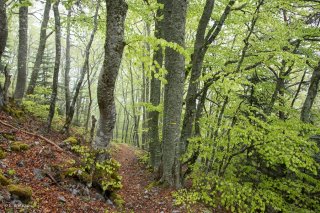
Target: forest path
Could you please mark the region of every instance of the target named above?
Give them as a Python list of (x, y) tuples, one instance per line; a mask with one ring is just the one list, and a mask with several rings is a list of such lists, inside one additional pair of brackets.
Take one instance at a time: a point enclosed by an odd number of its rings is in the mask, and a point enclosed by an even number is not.
[[(75, 154), (66, 149), (61, 152), (54, 146), (35, 136), (16, 129), (27, 130), (41, 136), (42, 132), (43, 122), (37, 120), (36, 118), (27, 116), (21, 119), (14, 118), (5, 113), (0, 112), (0, 149), (6, 152), (5, 158), (0, 160), (0, 173), (11, 179), (15, 183), (24, 185), (32, 188), (33, 193), (31, 203), (25, 205), (11, 196), (6, 187), (0, 187), (0, 212), (7, 212), (13, 209), (18, 210), (28, 209), (29, 212), (54, 213), (70, 212), (75, 213), (104, 213), (107, 208), (109, 212), (142, 213), (183, 213), (187, 211), (181, 207), (177, 207), (173, 205), (172, 193), (173, 189), (161, 186), (157, 186), (154, 175), (140, 159), (145, 152), (126, 144), (113, 144), (111, 151), (112, 155), (121, 165), (119, 173), (122, 177), (122, 183), (123, 187), (118, 193), (124, 201), (123, 207), (115, 207), (110, 200), (105, 200), (102, 195), (92, 188), (88, 188), (82, 183), (72, 178), (67, 178), (56, 183), (54, 179), (55, 175), (49, 171), (50, 165), (59, 165), (70, 160), (79, 158)], [(51, 133), (42, 135), (58, 145), (64, 140), (66, 136), (52, 130)], [(10, 146), (15, 141), (20, 141), (27, 144), (30, 148), (28, 150), (21, 152), (10, 151)], [(12, 139), (6, 139), (5, 134), (12, 136)], [(15, 127), (14, 129), (9, 126)]]
[(172, 189), (159, 186), (155, 186), (154, 174), (152, 174), (140, 160), (138, 156), (143, 152), (129, 145), (125, 144), (115, 144), (115, 149), (111, 152), (114, 158), (121, 163), (120, 172), (122, 179), (123, 188), (118, 192), (125, 201), (124, 208), (125, 212), (134, 211), (132, 212), (150, 213), (185, 212), (178, 207), (173, 206), (173, 199), (171, 193)]

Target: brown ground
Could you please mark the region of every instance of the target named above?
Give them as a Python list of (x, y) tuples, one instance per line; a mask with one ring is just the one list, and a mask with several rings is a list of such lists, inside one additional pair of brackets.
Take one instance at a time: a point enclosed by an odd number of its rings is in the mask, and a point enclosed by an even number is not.
[[(125, 202), (123, 208), (115, 207), (112, 202), (106, 200), (94, 189), (89, 189), (84, 185), (70, 178), (66, 180), (56, 183), (54, 178), (50, 178), (50, 170), (40, 179), (35, 176), (35, 170), (47, 171), (48, 165), (58, 164), (67, 160), (78, 158), (74, 154), (66, 150), (60, 152), (53, 146), (36, 137), (12, 129), (0, 123), (0, 146), (7, 151), (7, 157), (0, 161), (0, 168), (6, 176), (12, 179), (17, 183), (29, 186), (33, 189), (32, 201), (26, 205), (12, 199), (5, 187), (0, 187), (0, 212), (10, 212), (9, 209), (27, 209), (27, 212), (39, 212), (43, 213), (48, 212), (105, 212), (106, 209), (110, 212), (136, 212), (147, 213), (186, 212), (182, 207), (173, 206), (173, 199), (171, 195), (172, 189), (159, 186), (154, 186), (155, 181), (152, 173), (139, 160), (137, 156), (138, 150), (126, 144), (118, 144), (114, 146), (113, 153), (113, 157), (121, 163), (120, 174), (122, 177), (123, 188), (118, 192)], [(2, 112), (0, 114), (0, 120), (13, 126), (19, 128), (43, 135), (58, 144), (67, 137), (55, 132), (48, 134), (40, 133), (43, 127), (43, 123), (34, 118), (30, 117), (22, 119), (15, 119)], [(16, 141), (21, 141), (30, 145), (30, 149), (23, 152), (10, 152), (9, 147), (10, 141), (4, 138), (1, 134), (9, 132), (13, 133)], [(8, 175), (9, 170), (14, 170), (16, 174)]]

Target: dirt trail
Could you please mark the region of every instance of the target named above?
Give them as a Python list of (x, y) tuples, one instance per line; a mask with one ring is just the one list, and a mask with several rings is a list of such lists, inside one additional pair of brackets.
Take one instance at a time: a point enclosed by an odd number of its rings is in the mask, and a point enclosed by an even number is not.
[(155, 186), (154, 176), (139, 160), (137, 156), (138, 151), (134, 148), (128, 145), (124, 144), (119, 144), (113, 153), (113, 157), (121, 163), (120, 173), (123, 177), (122, 181), (123, 187), (119, 192), (125, 201), (125, 206), (124, 206), (126, 213), (131, 211), (139, 213), (158, 213), (185, 212), (178, 207), (173, 206), (173, 200), (171, 195), (172, 189)]

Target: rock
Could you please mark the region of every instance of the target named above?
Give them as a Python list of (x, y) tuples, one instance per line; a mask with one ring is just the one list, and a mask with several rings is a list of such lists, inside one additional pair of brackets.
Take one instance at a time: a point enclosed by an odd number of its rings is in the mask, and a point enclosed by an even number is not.
[(76, 189), (72, 189), (71, 191), (72, 195), (76, 196), (77, 195), (81, 192), (80, 191)]
[(9, 202), (11, 200), (11, 196), (9, 192), (7, 190), (3, 189), (1, 190), (0, 191), (0, 195), (1, 199), (0, 197), (0, 202), (5, 201), (5, 202)]
[(160, 205), (164, 205), (166, 203), (162, 201), (157, 203)]
[(10, 184), (10, 180), (7, 178), (0, 172), (0, 186), (3, 185), (1, 186), (6, 186)]
[(109, 199), (107, 199), (106, 203), (109, 205), (114, 206), (113, 202)]
[(172, 210), (172, 213), (180, 213), (180, 211), (178, 210)]
[(32, 188), (27, 186), (21, 185), (16, 185), (12, 184), (7, 186), (8, 190), (9, 191), (11, 195), (15, 195), (19, 197), (19, 198), (22, 202), (26, 202), (30, 200), (31, 200), (32, 194)]
[(43, 186), (48, 187), (51, 185), (47, 182), (45, 182), (44, 181)]
[(39, 145), (41, 143), (39, 141), (35, 141), (34, 143), (35, 145)]
[(29, 149), (29, 145), (18, 141), (14, 142), (10, 145), (11, 150), (14, 151), (21, 152), (19, 151), (24, 151)]
[(0, 167), (3, 168), (7, 168), (9, 166), (4, 162), (3, 161), (5, 160), (1, 161), (0, 162)]
[(60, 196), (59, 194), (58, 199), (60, 202), (66, 203), (66, 198), (64, 196)]
[(90, 195), (90, 191), (88, 187), (84, 187), (83, 191), (82, 189), (82, 194), (85, 196), (89, 196)]
[(33, 170), (34, 177), (38, 180), (41, 180), (45, 178), (45, 176), (42, 171), (43, 170), (39, 169), (36, 168), (34, 169)]
[(22, 160), (20, 161), (16, 164), (16, 165), (20, 167), (24, 167), (25, 165), (24, 166), (24, 161)]
[(103, 195), (99, 193), (95, 193), (94, 198), (96, 200), (104, 201), (105, 199)]
[(15, 199), (10, 202), (12, 206), (22, 206), (23, 205), (22, 201), (19, 200), (19, 199)]

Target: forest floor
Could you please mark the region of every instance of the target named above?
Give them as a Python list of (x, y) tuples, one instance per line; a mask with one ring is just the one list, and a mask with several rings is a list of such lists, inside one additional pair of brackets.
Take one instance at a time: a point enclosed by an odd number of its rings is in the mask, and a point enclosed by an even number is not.
[[(129, 145), (123, 144), (114, 144), (112, 150), (112, 156), (121, 163), (120, 172), (123, 188), (117, 192), (124, 201), (123, 207), (116, 207), (112, 201), (103, 197), (95, 188), (89, 188), (84, 184), (72, 178), (67, 178), (63, 180), (57, 180), (50, 166), (60, 164), (79, 157), (66, 148), (62, 150), (57, 147), (45, 141), (41, 136), (43, 136), (58, 145), (66, 138), (66, 136), (52, 130), (49, 134), (44, 134), (42, 130), (44, 123), (31, 116), (27, 116), (18, 119), (10, 116), (6, 113), (0, 112), (0, 149), (6, 152), (5, 158), (0, 160), (0, 174), (9, 179), (15, 184), (31, 187), (32, 191), (32, 199), (26, 204), (21, 202), (18, 197), (9, 193), (7, 187), (0, 185), (0, 212), (18, 212), (19, 209), (25, 212), (93, 212), (136, 212), (147, 213), (186, 212), (185, 208), (174, 206), (172, 194), (173, 189), (157, 185), (154, 179), (154, 175), (138, 157), (144, 152)], [(9, 149), (12, 145), (13, 141), (19, 141), (29, 145), (30, 149), (23, 151), (16, 152)], [(23, 129), (36, 134), (31, 135), (23, 131)]]

